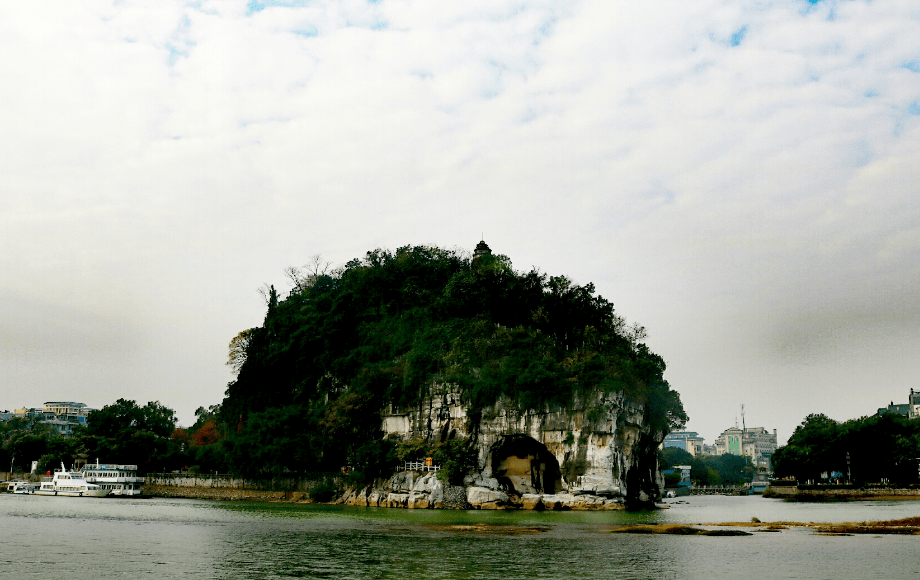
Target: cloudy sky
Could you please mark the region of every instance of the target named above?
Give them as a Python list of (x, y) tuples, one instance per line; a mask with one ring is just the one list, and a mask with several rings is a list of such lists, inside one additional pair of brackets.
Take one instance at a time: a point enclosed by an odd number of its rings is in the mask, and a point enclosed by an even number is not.
[(225, 365), (228, 341), (239, 331), (260, 324), (265, 310), (257, 289), (267, 282), (286, 289), (283, 271), (316, 255), (339, 265), (374, 248), (424, 244), (472, 249), (481, 238), (521, 270), (533, 268), (595, 286), (630, 321), (647, 327), (649, 345), (668, 362), (667, 378), (682, 397), (693, 428), (710, 441), (746, 413), (746, 425), (776, 429), (782, 443), (808, 413), (822, 412), (840, 420), (866, 415), (920, 387), (920, 4), (912, 0), (774, 1), (470, 0), (450, 3), (409, 0), (199, 0), (3, 2), (0, 22), (0, 409), (42, 405), (47, 400), (75, 400), (97, 408), (121, 398), (163, 402), (188, 426), (197, 407), (220, 403), (231, 374)]

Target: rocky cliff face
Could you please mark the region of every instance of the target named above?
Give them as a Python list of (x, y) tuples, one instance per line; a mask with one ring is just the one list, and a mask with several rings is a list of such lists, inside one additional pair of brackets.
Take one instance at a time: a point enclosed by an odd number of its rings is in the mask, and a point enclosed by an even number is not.
[[(619, 394), (598, 394), (569, 408), (548, 408), (541, 411), (520, 411), (506, 400), (483, 410), (481, 417), (471, 418), (456, 392), (448, 385), (436, 385), (420, 407), (404, 413), (391, 413), (384, 416), (383, 427), (386, 434), (404, 440), (423, 439), (434, 442), (461, 437), (472, 440), (478, 451), (478, 470), (466, 478), (468, 502), (476, 507), (500, 507), (511, 505), (533, 508), (607, 508), (646, 503), (660, 499), (663, 483), (658, 467), (656, 450), (665, 433), (652, 431), (646, 421), (644, 407)], [(411, 497), (428, 499), (433, 508), (439, 491), (432, 489), (418, 490), (398, 477), (387, 484), (391, 489), (386, 493), (406, 493), (406, 508)], [(381, 503), (379, 489), (376, 505), (389, 505), (386, 499)], [(431, 478), (423, 478), (427, 487), (432, 487)], [(366, 495), (355, 502), (365, 504)]]

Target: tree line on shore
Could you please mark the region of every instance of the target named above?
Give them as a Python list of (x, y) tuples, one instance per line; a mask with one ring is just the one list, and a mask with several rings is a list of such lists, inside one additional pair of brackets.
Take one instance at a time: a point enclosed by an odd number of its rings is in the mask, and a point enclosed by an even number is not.
[(100, 460), (107, 463), (137, 464), (141, 472), (182, 469), (191, 465), (206, 448), (221, 439), (212, 413), (200, 408), (196, 423), (186, 430), (177, 427), (176, 414), (173, 410), (155, 401), (142, 406), (132, 400), (120, 399), (114, 403), (90, 412), (85, 425), (74, 425), (69, 435), (65, 436), (52, 426), (42, 422), (40, 417), (13, 417), (0, 424), (0, 461), (21, 472), (29, 472), (32, 461), (37, 461), (37, 472), (44, 473), (59, 467), (63, 463), (68, 467)]
[[(770, 458), (774, 477), (794, 479), (799, 482), (849, 484), (853, 485), (886, 484), (899, 486), (920, 484), (920, 419), (913, 419), (894, 413), (885, 413), (839, 422), (823, 414), (809, 414), (795, 430), (786, 445), (779, 447)], [(749, 458), (727, 454), (719, 456), (694, 456), (679, 448), (667, 448), (661, 451), (661, 463), (663, 470), (678, 465), (691, 465), (691, 480), (698, 485), (736, 484), (750, 482), (754, 469)], [(667, 483), (676, 484), (680, 474), (666, 476)]]
[[(667, 447), (660, 451), (659, 463), (663, 471), (671, 470), (678, 466), (691, 466), (690, 477), (694, 484), (699, 486), (720, 485), (741, 485), (750, 482), (755, 469), (749, 457), (730, 454), (712, 456), (706, 455), (694, 456), (685, 450), (674, 447)], [(665, 483), (669, 486), (676, 486), (682, 476), (678, 470), (670, 474), (665, 474)]]
[(797, 427), (785, 446), (778, 448), (773, 456), (773, 466), (776, 477), (789, 477), (801, 482), (827, 482), (861, 484), (878, 483), (907, 485), (920, 483), (920, 421), (894, 413), (876, 415), (838, 422), (823, 414), (811, 414)]

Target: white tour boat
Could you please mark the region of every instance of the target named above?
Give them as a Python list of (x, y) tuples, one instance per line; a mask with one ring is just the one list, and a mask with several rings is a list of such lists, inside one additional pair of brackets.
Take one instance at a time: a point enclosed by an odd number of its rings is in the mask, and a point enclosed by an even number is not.
[(40, 487), (31, 493), (38, 495), (68, 496), (77, 497), (83, 496), (88, 497), (102, 497), (109, 494), (109, 490), (102, 489), (100, 486), (87, 482), (82, 473), (78, 471), (67, 471), (62, 463), (61, 469), (55, 471), (52, 477), (44, 479), (41, 483)]
[(83, 469), (83, 474), (87, 482), (97, 484), (103, 489), (109, 491), (112, 496), (141, 496), (141, 486), (146, 478), (137, 475), (137, 465), (107, 464), (100, 464), (97, 458), (96, 464), (87, 464)]
[(30, 482), (24, 481), (11, 481), (6, 483), (8, 483), (8, 487), (7, 491), (11, 493), (18, 494), (28, 494), (33, 492), (35, 488), (35, 484)]

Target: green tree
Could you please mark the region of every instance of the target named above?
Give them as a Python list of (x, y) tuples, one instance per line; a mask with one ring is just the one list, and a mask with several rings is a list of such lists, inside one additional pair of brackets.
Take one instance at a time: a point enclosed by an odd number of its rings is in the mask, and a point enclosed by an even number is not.
[(113, 404), (90, 412), (87, 421), (86, 435), (81, 439), (89, 457), (96, 457), (108, 462), (116, 463), (137, 464), (141, 472), (179, 467), (174, 461), (184, 462), (182, 457), (177, 457), (172, 436), (177, 427), (175, 412), (156, 401), (148, 403), (141, 408), (134, 400), (119, 399)]
[(691, 479), (697, 486), (704, 486), (719, 485), (724, 483), (719, 472), (705, 461), (694, 462), (691, 469)]
[(845, 481), (856, 483), (873, 483), (884, 482), (902, 484), (918, 483), (916, 457), (920, 457), (920, 421), (889, 413), (880, 416), (864, 417), (840, 423), (822, 414), (811, 414), (798, 426), (785, 446), (778, 448), (773, 457), (774, 472), (781, 477), (791, 476), (801, 481), (823, 481), (837, 473)]
[(441, 466), (438, 474), (439, 478), (453, 485), (462, 485), (464, 477), (473, 471), (477, 464), (478, 458), (478, 452), (468, 439), (453, 439), (441, 442), (434, 446), (431, 455), (433, 462)]
[(38, 417), (13, 417), (4, 422), (0, 422), (0, 448), (3, 454), (2, 459), (5, 465), (9, 466), (12, 460), (14, 464), (14, 468), (23, 471), (28, 471), (31, 466), (31, 461), (36, 460), (48, 453), (50, 444), (58, 436), (55, 430), (46, 424), (40, 422)]
[(717, 471), (722, 482), (726, 484), (739, 485), (752, 481), (753, 467), (751, 459), (747, 456), (728, 454), (724, 454), (710, 459), (710, 465)]
[(285, 407), (273, 408), (257, 413), (252, 413), (239, 431), (230, 435), (225, 443), (225, 449), (234, 472), (249, 476), (272, 475), (289, 472), (311, 471), (316, 462), (321, 448), (315, 442), (317, 438), (310, 430), (311, 418), (308, 410), (295, 405), (290, 405)]
[(804, 481), (820, 479), (821, 473), (845, 470), (845, 454), (841, 456), (837, 445), (840, 437), (840, 424), (823, 414), (809, 414), (795, 430), (786, 445), (777, 449), (772, 458), (774, 472), (778, 477), (794, 476)]
[(679, 465), (690, 465), (693, 459), (693, 455), (683, 449), (676, 447), (666, 447), (659, 452), (659, 463), (662, 469), (669, 469)]

